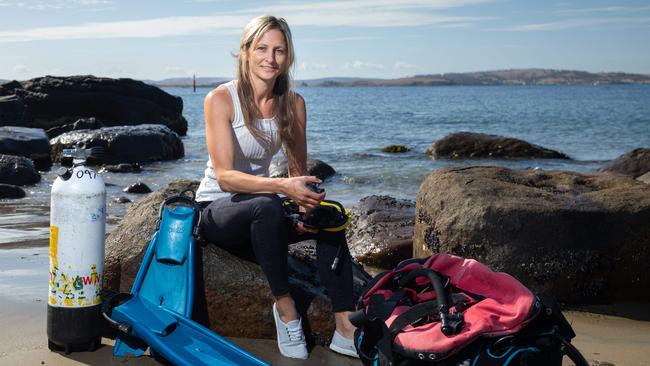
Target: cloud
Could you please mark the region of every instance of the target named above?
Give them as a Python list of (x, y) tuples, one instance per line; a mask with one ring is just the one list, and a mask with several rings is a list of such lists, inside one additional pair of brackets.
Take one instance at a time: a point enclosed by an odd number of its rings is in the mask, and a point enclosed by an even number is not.
[(394, 65), (393, 66), (394, 69), (414, 69), (418, 67), (415, 65), (400, 61), (396, 61)]
[(23, 74), (28, 74), (32, 72), (32, 70), (28, 67), (24, 65), (20, 64), (13, 67), (13, 71), (16, 73)]
[(114, 4), (112, 0), (50, 0), (46, 1), (43, 0), (39, 1), (0, 1), (0, 7), (12, 7), (40, 11), (56, 10), (79, 9), (79, 7), (89, 7), (110, 5)]
[(383, 69), (385, 65), (381, 64), (378, 64), (360, 61), (358, 60), (354, 60), (356, 61), (345, 63), (343, 67), (345, 69)]
[(329, 65), (325, 64), (310, 62), (306, 62), (302, 61), (297, 67), (300, 70), (320, 70), (329, 69), (330, 67)]
[[(94, 39), (121, 38), (149, 38), (204, 34), (214, 35), (240, 30), (254, 16), (269, 12), (283, 15), (293, 27), (410, 27), (452, 24), (468, 24), (491, 18), (486, 17), (441, 15), (435, 11), (487, 2), (491, 0), (361, 0), (352, 2), (346, 1), (325, 1), (313, 3), (282, 3), (215, 15), (165, 17), (140, 20), (99, 22), (62, 26), (32, 28), (0, 31), (0, 42), (19, 42), (43, 40)], [(51, 2), (38, 2), (42, 4), (87, 5), (102, 3), (106, 0), (62, 0)]]
[(299, 41), (306, 43), (319, 43), (336, 42), (340, 42), (355, 41), (375, 39), (378, 37), (370, 36), (351, 36), (349, 37), (324, 38), (322, 39), (313, 39), (305, 38), (307, 39), (302, 39)]
[(504, 29), (507, 31), (518, 32), (541, 31), (550, 31), (577, 28), (591, 28), (600, 26), (615, 25), (646, 24), (644, 25), (650, 25), (650, 17), (616, 17), (594, 18), (586, 18), (568, 19), (552, 22), (527, 24), (523, 25), (519, 25)]

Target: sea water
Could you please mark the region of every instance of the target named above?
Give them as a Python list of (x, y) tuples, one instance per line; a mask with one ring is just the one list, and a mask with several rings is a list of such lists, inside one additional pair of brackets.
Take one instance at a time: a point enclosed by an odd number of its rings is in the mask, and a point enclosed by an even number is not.
[[(637, 147), (650, 147), (650, 85), (593, 86), (470, 86), (412, 87), (308, 87), (299, 89), (307, 104), (308, 157), (323, 160), (338, 172), (321, 186), (326, 189), (327, 197), (351, 206), (365, 196), (378, 194), (414, 200), (422, 180), (433, 171), (446, 166), (472, 164), (505, 166), (524, 169), (569, 170), (587, 173), (596, 171), (610, 160)], [(125, 196), (135, 201), (143, 196), (123, 193), (121, 189), (139, 180), (155, 190), (178, 178), (201, 179), (207, 158), (203, 111), (203, 99), (209, 88), (164, 88), (168, 93), (180, 96), (184, 103), (183, 113), (188, 122), (188, 133), (183, 138), (185, 157), (178, 160), (144, 164), (142, 173), (107, 173), (103, 176), (107, 186), (109, 223), (113, 225), (129, 206), (113, 202), (114, 197)], [(568, 154), (573, 160), (499, 160), (495, 159), (455, 161), (433, 160), (424, 152), (432, 143), (450, 133), (468, 131), (514, 137)], [(47, 237), (47, 210), (51, 185), (55, 177), (53, 170), (43, 174), (41, 183), (25, 188), (29, 197), (19, 200), (1, 200), (0, 206), (4, 206), (0, 220), (0, 243), (16, 242), (29, 237)], [(411, 149), (408, 153), (393, 154), (380, 152), (382, 148), (394, 144), (405, 145)], [(25, 230), (18, 230), (15, 221), (23, 217), (29, 217)]]

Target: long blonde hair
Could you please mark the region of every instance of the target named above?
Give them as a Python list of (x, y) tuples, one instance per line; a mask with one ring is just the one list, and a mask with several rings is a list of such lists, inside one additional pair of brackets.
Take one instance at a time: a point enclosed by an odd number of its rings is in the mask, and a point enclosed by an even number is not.
[(283, 33), (286, 45), (286, 65), (276, 80), (272, 93), (277, 97), (276, 109), (277, 113), (275, 118), (279, 131), (284, 151), (290, 170), (299, 171), (299, 166), (291, 143), (297, 128), (297, 117), (295, 112), (296, 100), (296, 94), (292, 89), (292, 79), (291, 72), (294, 61), (294, 48), (292, 42), (291, 32), (287, 23), (283, 18), (278, 18), (268, 15), (253, 18), (245, 27), (241, 37), (239, 52), (236, 56), (238, 65), (237, 70), (237, 91), (240, 101), (245, 124), (253, 136), (259, 140), (269, 143), (269, 136), (265, 135), (258, 127), (255, 122), (260, 113), (256, 105), (254, 97), (254, 91), (251, 80), (248, 59), (250, 49), (254, 47), (268, 30), (275, 29)]

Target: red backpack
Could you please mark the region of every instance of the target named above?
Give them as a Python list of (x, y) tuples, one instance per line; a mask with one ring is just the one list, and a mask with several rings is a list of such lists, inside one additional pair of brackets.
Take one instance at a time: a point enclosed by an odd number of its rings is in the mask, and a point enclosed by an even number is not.
[(589, 365), (569, 341), (576, 336), (555, 302), (547, 296), (536, 296), (516, 279), (506, 273), (494, 272), (478, 261), (445, 254), (435, 254), (428, 258), (404, 261), (393, 270), (378, 275), (367, 285), (357, 304), (357, 311), (349, 318), (358, 328), (355, 334), (355, 345), (364, 365), (382, 366), (405, 365), (561, 365), (563, 355), (568, 355), (578, 366)]

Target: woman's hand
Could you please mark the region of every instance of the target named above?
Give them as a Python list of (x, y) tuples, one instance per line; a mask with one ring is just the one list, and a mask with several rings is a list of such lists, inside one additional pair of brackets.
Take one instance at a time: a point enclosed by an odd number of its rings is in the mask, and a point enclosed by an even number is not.
[(286, 178), (285, 190), (284, 194), (303, 208), (310, 209), (317, 206), (325, 197), (325, 193), (316, 193), (307, 188), (307, 183), (313, 183), (320, 184), (321, 180), (314, 176), (301, 176), (297, 177)]

